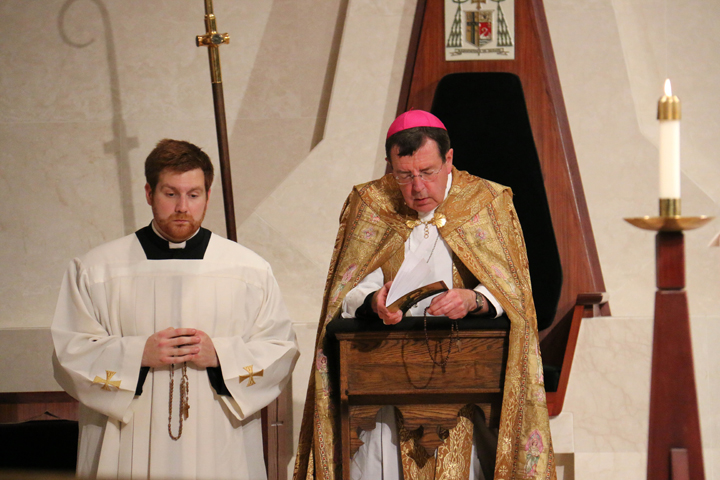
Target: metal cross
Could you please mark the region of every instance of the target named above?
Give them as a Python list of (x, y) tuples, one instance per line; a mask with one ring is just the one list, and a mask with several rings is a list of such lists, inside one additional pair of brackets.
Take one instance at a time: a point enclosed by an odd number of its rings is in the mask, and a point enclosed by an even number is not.
[(103, 384), (101, 388), (105, 390), (111, 390), (111, 386), (119, 389), (121, 381), (111, 381), (111, 378), (117, 373), (115, 372), (106, 370), (106, 378), (104, 379), (98, 376), (96, 376), (92, 383)]
[(222, 83), (221, 71), (219, 53), (219, 46), (223, 44), (228, 44), (230, 40), (229, 34), (225, 33), (221, 34), (217, 32), (216, 18), (213, 12), (212, 0), (205, 0), (205, 22), (207, 32), (203, 35), (196, 36), (196, 43), (197, 47), (204, 46), (208, 47), (212, 83)]
[(264, 370), (260, 370), (259, 372), (255, 373), (253, 371), (253, 365), (244, 367), (244, 368), (248, 373), (248, 375), (242, 375), (239, 377), (239, 381), (241, 384), (244, 380), (249, 379), (247, 386), (251, 386), (255, 384), (254, 376), (263, 376)]

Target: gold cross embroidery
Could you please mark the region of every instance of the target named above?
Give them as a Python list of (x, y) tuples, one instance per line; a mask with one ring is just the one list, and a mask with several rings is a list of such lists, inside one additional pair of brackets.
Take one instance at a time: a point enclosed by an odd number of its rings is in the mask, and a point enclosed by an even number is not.
[(251, 386), (255, 384), (254, 376), (263, 376), (264, 370), (260, 370), (259, 372), (255, 373), (253, 371), (253, 365), (244, 367), (244, 368), (248, 373), (248, 375), (242, 375), (239, 377), (239, 381), (241, 384), (244, 380), (249, 379), (247, 386)]
[(111, 378), (117, 373), (115, 372), (106, 370), (106, 378), (104, 379), (98, 376), (97, 375), (93, 381), (93, 383), (103, 384), (101, 388), (105, 390), (111, 390), (111, 386), (119, 389), (121, 381), (111, 381)]

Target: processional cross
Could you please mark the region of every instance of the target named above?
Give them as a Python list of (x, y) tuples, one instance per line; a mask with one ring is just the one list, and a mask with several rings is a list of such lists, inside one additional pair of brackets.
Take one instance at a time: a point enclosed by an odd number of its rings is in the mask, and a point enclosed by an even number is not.
[(232, 183), (230, 170), (229, 151), (222, 79), (220, 62), (219, 45), (228, 44), (230, 40), (229, 34), (217, 32), (216, 18), (213, 12), (213, 5), (212, 0), (205, 0), (205, 16), (206, 34), (196, 36), (196, 45), (199, 47), (203, 46), (208, 48), (212, 88), (214, 104), (220, 166), (227, 234), (227, 238), (233, 241), (237, 240)]

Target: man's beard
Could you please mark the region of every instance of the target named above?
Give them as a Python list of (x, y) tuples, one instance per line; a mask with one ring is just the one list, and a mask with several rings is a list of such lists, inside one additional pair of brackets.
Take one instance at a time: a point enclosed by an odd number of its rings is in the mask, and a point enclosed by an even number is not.
[[(204, 217), (204, 212), (203, 216), (197, 221), (188, 215), (182, 214), (174, 214), (169, 218), (161, 220), (156, 219), (157, 227), (169, 240), (175, 243), (179, 243), (186, 240), (196, 232), (200, 227)], [(185, 220), (187, 223), (177, 224), (175, 223), (176, 220)]]

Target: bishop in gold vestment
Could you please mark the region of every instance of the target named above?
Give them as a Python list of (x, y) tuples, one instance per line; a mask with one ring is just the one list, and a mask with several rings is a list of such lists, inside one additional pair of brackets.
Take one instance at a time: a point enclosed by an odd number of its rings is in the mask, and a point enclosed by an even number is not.
[[(470, 280), (483, 285), (500, 305), (511, 322), (511, 328), (494, 476), (495, 480), (556, 478), (545, 393), (536, 319), (524, 240), (509, 188), (452, 168), (452, 149), (445, 156), (439, 146), (442, 165), (439, 169), (428, 166), (420, 154), (433, 139), (427, 139), (415, 152), (392, 151), (393, 172), (375, 181), (355, 187), (344, 205), (327, 280), (316, 342), (316, 352), (309, 384), (301, 431), (294, 478), (332, 480), (341, 478), (339, 419), (339, 393), (332, 390), (327, 367), (325, 328), (330, 321), (341, 315), (343, 298), (371, 272), (381, 268), (386, 282), (392, 280), (402, 261), (405, 245), (420, 214), (433, 211), (435, 218), (444, 217), (445, 221), (435, 223), (439, 236), (453, 253), (453, 290), (461, 291), (476, 285), (469, 285), (467, 273), (471, 274)], [(441, 447), (438, 453), (437, 470), (432, 472), (421, 469), (404, 455), (402, 461), (405, 478), (454, 478), (442, 471), (442, 455), (449, 449)], [(428, 124), (417, 118), (421, 112), (412, 115), (404, 114), (394, 122), (388, 135), (390, 140), (399, 121), (405, 122), (400, 130), (426, 126), (444, 128), (435, 117)], [(431, 201), (434, 194), (429, 182), (444, 176), (451, 182), (449, 189), (441, 183), (443, 194)], [(380, 291), (380, 303), (374, 299), (373, 310), (382, 316), (386, 285)], [(416, 159), (415, 163), (396, 164), (399, 157)], [(451, 315), (438, 310), (429, 314)], [(459, 422), (458, 427), (467, 429), (467, 425)], [(467, 478), (467, 467), (462, 474)]]

